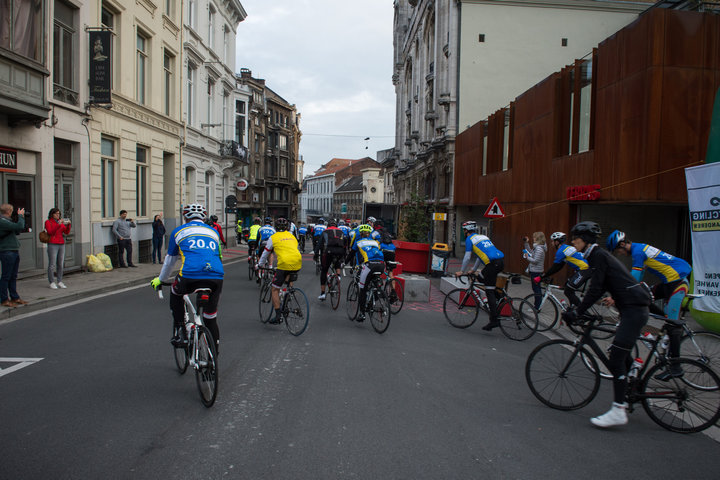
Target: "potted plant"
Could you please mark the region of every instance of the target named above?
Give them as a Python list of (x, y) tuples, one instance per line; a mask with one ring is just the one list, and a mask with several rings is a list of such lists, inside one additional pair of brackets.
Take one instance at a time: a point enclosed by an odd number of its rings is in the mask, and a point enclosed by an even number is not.
[(409, 202), (402, 207), (402, 219), (400, 223), (400, 240), (393, 241), (397, 250), (396, 255), (398, 260), (403, 266), (403, 271), (418, 273), (427, 273), (430, 248), (429, 239), (431, 228), (431, 217), (425, 202), (425, 197), (421, 197), (416, 193), (412, 193)]

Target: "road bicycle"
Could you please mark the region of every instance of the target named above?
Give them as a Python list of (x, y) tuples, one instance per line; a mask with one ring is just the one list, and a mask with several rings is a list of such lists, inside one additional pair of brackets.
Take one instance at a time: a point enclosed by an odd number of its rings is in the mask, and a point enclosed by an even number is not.
[[(390, 303), (387, 296), (384, 284), (381, 277), (384, 272), (371, 272), (366, 280), (366, 302), (364, 309), (373, 328), (377, 333), (381, 334), (385, 332), (389, 326), (391, 315)], [(359, 312), (359, 291), (360, 293), (359, 281), (361, 266), (353, 266), (351, 272), (351, 281), (348, 287), (346, 302), (347, 313), (350, 320), (353, 321), (357, 319)]]
[(305, 250), (305, 244), (306, 238), (305, 240), (305, 235), (300, 235), (299, 239), (298, 240), (298, 247), (302, 254)]
[[(293, 286), (291, 283), (297, 281), (297, 273), (293, 273), (286, 276), (284, 284), (279, 290), (281, 319), (279, 323), (284, 323), (289, 333), (295, 336), (299, 336), (307, 329), (310, 313), (309, 303), (306, 294), (299, 288)], [(260, 318), (261, 322), (265, 324), (276, 324), (272, 317), (275, 313), (272, 301), (272, 281), (267, 281), (261, 289), (259, 302)], [(259, 268), (269, 274), (271, 279), (276, 268)]]
[(249, 280), (256, 279), (258, 274), (256, 269), (258, 262), (257, 251), (254, 249), (250, 249), (248, 255), (248, 276)]
[(391, 313), (396, 316), (402, 309), (404, 302), (404, 291), (403, 284), (395, 278), (390, 276), (390, 271), (396, 266), (398, 262), (392, 261), (386, 261), (385, 280), (384, 285), (385, 293), (390, 304)]
[[(668, 358), (664, 350), (659, 348), (660, 339), (646, 340), (650, 348), (647, 358), (634, 374), (632, 370), (628, 373), (628, 388), (626, 394), (629, 412), (633, 411), (634, 404), (641, 403), (648, 416), (659, 425), (674, 432), (689, 433), (701, 431), (715, 424), (720, 417), (720, 377), (710, 368), (700, 362), (686, 358)], [(596, 358), (609, 370), (608, 358), (592, 336), (592, 332), (603, 319), (598, 316), (584, 315), (578, 322), (584, 333), (577, 340), (554, 339), (537, 346), (528, 357), (525, 368), (525, 375), (528, 386), (536, 398), (549, 407), (561, 410), (574, 410), (588, 405), (598, 393), (601, 377)], [(682, 371), (682, 375), (663, 381), (655, 377), (671, 367)]]
[[(474, 324), (481, 309), (489, 316), (490, 312), (486, 297), (480, 293), (485, 291), (485, 286), (477, 274), (466, 274), (458, 277), (464, 285), (463, 277), (467, 277), (471, 281), (467, 288), (455, 288), (446, 294), (443, 304), (443, 312), (450, 325), (457, 328), (467, 328)], [(507, 295), (503, 282), (500, 278), (495, 290), (497, 305), (499, 326), (503, 334), (510, 339), (518, 341), (528, 340), (538, 329), (538, 314), (531, 303), (521, 298), (512, 298)], [(521, 276), (517, 274), (509, 274), (508, 279), (516, 282)]]
[[(215, 347), (215, 342), (208, 328), (202, 322), (202, 312), (209, 299), (212, 290), (208, 288), (200, 288), (191, 293), (183, 295), (184, 309), (184, 324), (181, 328), (185, 330), (187, 341), (174, 343), (173, 348), (176, 367), (181, 375), (185, 373), (189, 365), (195, 370), (196, 381), (201, 400), (204, 406), (208, 408), (212, 406), (216, 400), (218, 389), (218, 372), (217, 353)], [(173, 337), (182, 338), (179, 328), (173, 327)], [(191, 297), (192, 293), (197, 295), (196, 301), (197, 307), (193, 304)], [(163, 299), (162, 286), (158, 291), (159, 298)], [(162, 283), (167, 286), (172, 284)]]
[(326, 292), (330, 297), (331, 305), (332, 309), (335, 310), (338, 308), (340, 302), (341, 292), (341, 284), (340, 277), (334, 268), (329, 268), (327, 273)]
[[(559, 299), (554, 292), (562, 287), (551, 284), (550, 278), (544, 287), (544, 291), (538, 311), (538, 331), (542, 332), (550, 330), (560, 324), (561, 313), (567, 311), (570, 307), (567, 301)], [(603, 319), (603, 328), (599, 329), (594, 332), (595, 338), (608, 338), (615, 334), (611, 326), (616, 326), (619, 321), (619, 311), (614, 307), (605, 305), (601, 299), (588, 310), (591, 315), (600, 315)], [(523, 298), (534, 306), (535, 304), (535, 294), (532, 293)]]

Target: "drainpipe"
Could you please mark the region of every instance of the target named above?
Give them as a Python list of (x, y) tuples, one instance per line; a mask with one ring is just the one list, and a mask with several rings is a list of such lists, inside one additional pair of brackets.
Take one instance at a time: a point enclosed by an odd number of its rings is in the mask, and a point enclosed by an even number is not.
[[(90, 134), (88, 126), (91, 117), (85, 117), (80, 121), (86, 130), (87, 135), (88, 139), (88, 179), (90, 182), (91, 160), (91, 143)], [(91, 209), (90, 207), (89, 217), (90, 221), (89, 223), (90, 243), (90, 254), (94, 254), (94, 248), (93, 229)]]

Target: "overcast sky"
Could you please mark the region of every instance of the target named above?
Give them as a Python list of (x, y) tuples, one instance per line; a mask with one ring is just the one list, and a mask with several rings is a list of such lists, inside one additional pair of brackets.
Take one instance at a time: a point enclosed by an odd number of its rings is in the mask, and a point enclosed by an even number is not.
[(391, 77), (393, 73), (393, 47), (392, 40), (393, 0), (364, 0), (360, 2), (341, 0), (240, 0), (248, 16), (239, 25), (237, 32), (237, 58), (236, 69), (249, 68), (255, 78), (266, 79), (266, 85), (296, 107), (301, 116), (300, 127), (302, 135), (299, 151), (305, 162), (305, 175), (309, 175), (332, 158), (362, 158), (366, 156), (377, 159), (376, 151), (394, 147), (395, 95)]

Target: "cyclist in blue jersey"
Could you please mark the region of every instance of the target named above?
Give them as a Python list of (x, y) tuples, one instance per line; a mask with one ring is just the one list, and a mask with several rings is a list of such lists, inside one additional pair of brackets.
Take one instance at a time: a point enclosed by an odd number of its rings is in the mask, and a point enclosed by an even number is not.
[(208, 328), (216, 344), (216, 352), (219, 345), (219, 330), (217, 322), (217, 307), (222, 289), (224, 274), (220, 239), (216, 230), (204, 223), (206, 216), (205, 207), (199, 204), (188, 204), (183, 209), (185, 224), (175, 228), (171, 233), (167, 253), (160, 274), (151, 281), (151, 286), (157, 290), (163, 282), (169, 282), (174, 266), (178, 259), (182, 258), (181, 268), (172, 285), (170, 301), (170, 306), (173, 318), (175, 333), (171, 341), (176, 347), (187, 343), (187, 337), (184, 326), (184, 312), (183, 295), (194, 291), (199, 288), (210, 288), (211, 292), (208, 302), (203, 311), (203, 321)]
[[(496, 248), (487, 236), (479, 234), (476, 221), (467, 221), (462, 224), (462, 228), (465, 234), (466, 242), (466, 251), (460, 271), (456, 272), (455, 276), (460, 276), (466, 273), (472, 273), (478, 270), (479, 265), (482, 264), (483, 268), (479, 275), (482, 279), (482, 281), (485, 286), (489, 309), (489, 323), (482, 327), (484, 330), (489, 331), (501, 324), (498, 319), (497, 304), (495, 292), (497, 276), (504, 268), (504, 254)], [(472, 269), (468, 271), (469, 264), (473, 256), (477, 258)]]
[[(273, 222), (271, 217), (267, 216), (264, 220), (264, 225), (259, 229), (257, 233), (258, 241), (258, 258), (264, 253), (266, 245), (270, 237), (276, 233), (275, 229), (272, 225)], [(270, 253), (270, 265), (274, 264), (273, 263), (274, 257)], [(260, 284), (260, 276), (257, 276), (256, 283)]]
[(373, 230), (370, 225), (364, 224), (358, 227), (360, 238), (355, 242), (346, 259), (346, 263), (349, 263), (354, 255), (358, 265), (363, 265), (358, 283), (359, 291), (358, 301), (359, 303), (359, 312), (356, 318), (358, 322), (364, 321), (365, 317), (364, 309), (367, 297), (366, 281), (371, 272), (383, 272), (385, 268), (384, 257), (379, 245), (377, 241), (369, 238)]
[[(346, 251), (350, 252), (354, 245), (356, 241), (360, 238), (360, 234), (358, 230), (359, 227), (357, 223), (353, 223), (349, 232), (346, 238)], [(348, 265), (355, 266), (356, 261), (355, 256), (353, 256), (350, 264)]]
[[(631, 256), (632, 260), (631, 274), (637, 281), (641, 281), (645, 269), (657, 276), (661, 281), (652, 288), (653, 298), (665, 300), (665, 307), (664, 311), (652, 302), (649, 309), (653, 314), (664, 315), (671, 319), (676, 320), (680, 319), (680, 310), (684, 299), (688, 291), (688, 286), (686, 279), (692, 271), (691, 267), (686, 261), (658, 249), (650, 245), (630, 241), (624, 232), (615, 229), (608, 237), (606, 243), (607, 248), (611, 253), (615, 253), (625, 256)], [(668, 333), (670, 340), (668, 356), (675, 358), (680, 355), (680, 342), (682, 334), (682, 328), (668, 325)], [(683, 374), (677, 365), (672, 365), (670, 369), (657, 375), (658, 380), (666, 380)]]
[(351, 229), (346, 225), (346, 224), (345, 220), (339, 220), (338, 223), (338, 229), (340, 229), (346, 237), (348, 236)]
[(319, 256), (319, 241), (323, 233), (327, 229), (324, 218), (320, 218), (314, 228), (312, 234), (313, 248), (314, 258), (313, 256), (314, 261), (317, 261)]
[(395, 269), (394, 263), (396, 258), (396, 248), (393, 243), (393, 239), (389, 232), (385, 229), (384, 224), (381, 220), (377, 220), (374, 225), (374, 229), (373, 234), (378, 234), (376, 240), (379, 244), (384, 256), (384, 260), (390, 277), (394, 278), (393, 270)]
[(588, 263), (580, 252), (577, 251), (575, 247), (566, 243), (567, 237), (565, 233), (561, 232), (554, 232), (550, 237), (553, 244), (557, 251), (553, 264), (545, 273), (540, 276), (533, 278), (534, 283), (539, 283), (545, 281), (553, 275), (561, 270), (565, 264), (569, 265), (574, 271), (565, 284), (564, 293), (569, 302), (572, 306), (578, 306), (580, 301), (575, 292), (585, 284), (592, 274), (588, 267)]
[(298, 238), (299, 248), (302, 253), (304, 253), (305, 247), (305, 242), (307, 234), (308, 229), (304, 225), (302, 223), (298, 230)]

